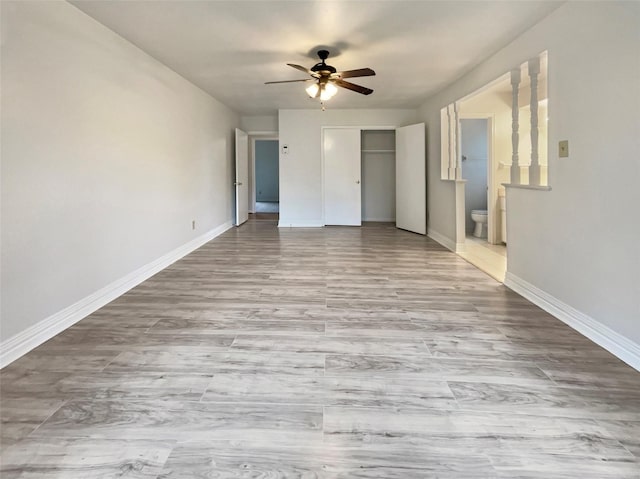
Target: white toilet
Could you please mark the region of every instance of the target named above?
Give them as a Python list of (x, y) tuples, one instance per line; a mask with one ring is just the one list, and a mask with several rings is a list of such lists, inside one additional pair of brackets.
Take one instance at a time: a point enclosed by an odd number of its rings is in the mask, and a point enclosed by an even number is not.
[(480, 238), (486, 237), (487, 233), (487, 227), (488, 215), (487, 210), (471, 210), (471, 217), (475, 224), (475, 228), (473, 234), (473, 236)]

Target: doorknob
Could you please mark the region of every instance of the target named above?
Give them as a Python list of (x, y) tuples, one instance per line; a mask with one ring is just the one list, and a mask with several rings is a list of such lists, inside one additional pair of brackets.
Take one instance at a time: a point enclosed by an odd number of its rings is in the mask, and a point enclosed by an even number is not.
[(357, 179), (356, 184), (360, 184), (360, 180), (358, 180)]

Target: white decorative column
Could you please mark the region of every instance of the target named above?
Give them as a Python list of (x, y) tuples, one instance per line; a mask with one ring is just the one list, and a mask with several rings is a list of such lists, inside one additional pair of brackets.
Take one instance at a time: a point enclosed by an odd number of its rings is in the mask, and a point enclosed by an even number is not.
[(459, 117), (459, 106), (456, 101), (453, 105), (454, 110), (455, 130), (455, 150), (456, 172), (455, 179), (462, 179), (461, 148), (460, 122)]
[(520, 68), (511, 70), (510, 74), (512, 90), (512, 163), (510, 171), (510, 176), (511, 184), (517, 185), (521, 183), (521, 177), (518, 152), (519, 144), (519, 106), (518, 102), (519, 86), (521, 78)]
[(448, 179), (456, 179), (456, 170), (455, 147), (456, 142), (455, 135), (455, 130), (454, 121), (455, 115), (453, 109), (453, 104), (449, 104), (447, 107), (448, 129)]
[(541, 185), (541, 172), (538, 149), (539, 149), (538, 132), (538, 76), (540, 72), (540, 59), (537, 57), (528, 61), (528, 72), (530, 79), (530, 102), (531, 124), (531, 130), (530, 134), (531, 140), (531, 163), (529, 169), (529, 184), (537, 186)]

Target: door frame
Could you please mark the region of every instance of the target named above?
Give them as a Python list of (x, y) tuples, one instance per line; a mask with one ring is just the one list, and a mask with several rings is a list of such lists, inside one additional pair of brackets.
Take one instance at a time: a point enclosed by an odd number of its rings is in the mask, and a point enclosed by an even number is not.
[[(497, 228), (498, 223), (497, 218), (498, 185), (496, 183), (496, 178), (495, 149), (495, 113), (471, 113), (467, 114), (461, 113), (459, 116), (458, 121), (470, 119), (480, 119), (487, 120), (487, 211), (488, 215), (487, 226), (487, 242), (490, 244), (497, 244), (498, 233)], [(466, 233), (466, 216), (457, 220), (465, 223), (463, 229)], [(459, 141), (461, 141), (462, 135), (462, 129), (460, 123), (457, 128), (460, 133)]]
[[(321, 163), (321, 192), (322, 214), (322, 225), (326, 227), (325, 210), (325, 165), (324, 142), (324, 131), (327, 129), (358, 129), (361, 135), (363, 130), (395, 130), (397, 126), (383, 125), (372, 126), (360, 125), (342, 125), (338, 126), (324, 125), (320, 127)], [(361, 174), (360, 182), (360, 186), (362, 190), (362, 176)], [(362, 162), (362, 155), (360, 158), (360, 162)], [(362, 151), (362, 144), (361, 149)]]
[(249, 141), (249, 196), (249, 213), (255, 213), (256, 205), (256, 193), (255, 170), (255, 144), (256, 140), (274, 140), (279, 142), (278, 131), (248, 131)]

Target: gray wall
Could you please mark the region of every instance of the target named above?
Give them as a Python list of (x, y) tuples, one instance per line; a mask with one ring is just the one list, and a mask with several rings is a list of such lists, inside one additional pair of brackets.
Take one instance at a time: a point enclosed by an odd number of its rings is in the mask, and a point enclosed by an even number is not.
[(471, 234), (476, 224), (471, 218), (471, 211), (478, 209), (487, 209), (487, 119), (462, 119), (460, 123), (461, 129), (461, 154), (468, 159), (462, 161), (462, 178), (468, 180), (465, 184), (465, 219), (466, 233)]
[(395, 153), (375, 153), (373, 154), (363, 154), (361, 169), (362, 181), (362, 221), (395, 221)]
[[(568, 2), (473, 70), (432, 97), (420, 109), (420, 116), (428, 123), (429, 193), (429, 226), (445, 236), (451, 234), (450, 222), (455, 214), (455, 203), (451, 201), (449, 182), (440, 181), (440, 108), (467, 95), (545, 50), (549, 51), (549, 157), (549, 180), (551, 191), (508, 189), (508, 274), (528, 283), (555, 301), (563, 304), (584, 323), (591, 322), (600, 335), (617, 338), (617, 344), (627, 344), (626, 349), (640, 351), (640, 255), (637, 247), (640, 236), (640, 223), (636, 220), (640, 203), (640, 125), (637, 118), (640, 107), (637, 80), (640, 76), (640, 4), (636, 2)], [(557, 158), (558, 141), (567, 139), (570, 144), (570, 158)]]
[(255, 140), (255, 170), (256, 192), (256, 201), (275, 202), (279, 201), (279, 164), (278, 140)]
[(383, 221), (390, 222), (395, 221), (395, 140), (395, 130), (362, 130), (361, 137), (362, 161), (361, 165), (362, 207), (362, 221)]
[(3, 341), (84, 299), (193, 240), (231, 221), (233, 130), (240, 122), (237, 114), (67, 2), (1, 2), (2, 14), (1, 223), (1, 337)]

